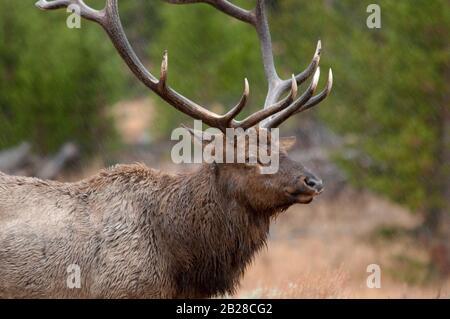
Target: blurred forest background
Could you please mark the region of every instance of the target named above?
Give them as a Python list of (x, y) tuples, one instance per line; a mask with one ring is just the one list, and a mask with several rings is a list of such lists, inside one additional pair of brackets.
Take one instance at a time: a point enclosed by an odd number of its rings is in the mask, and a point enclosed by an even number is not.
[[(317, 41), (321, 39), (323, 47), (321, 63), (322, 71), (333, 68), (335, 84), (332, 94), (320, 107), (291, 119), (283, 129), (300, 137), (302, 156), (318, 150), (313, 141), (329, 141), (318, 146), (325, 148), (327, 160), (341, 174), (336, 189), (349, 188), (354, 199), (366, 191), (404, 211), (417, 221), (408, 229), (409, 245), (420, 242), (428, 254), (423, 263), (409, 260), (396, 264), (413, 270), (408, 282), (417, 283), (417, 277), (425, 278), (420, 283), (444, 280), (450, 273), (450, 5), (449, 0), (377, 0), (381, 8), (382, 28), (370, 30), (365, 23), (369, 14), (365, 8), (374, 1), (358, 0), (271, 0), (270, 19), (277, 68), (285, 78), (304, 69), (312, 58)], [(100, 27), (83, 19), (81, 29), (67, 29), (65, 10), (43, 13), (34, 7), (34, 0), (0, 0), (0, 151), (0, 158), (10, 156), (27, 145), (27, 151), (42, 159), (50, 158), (68, 142), (75, 143), (83, 164), (69, 165), (69, 172), (88, 166), (98, 159), (102, 167), (127, 158), (117, 154), (130, 153), (130, 144), (144, 145), (148, 153), (170, 153), (170, 148), (156, 149), (170, 139), (170, 132), (182, 122), (189, 124), (189, 120), (157, 99), (131, 76)], [(223, 112), (239, 98), (245, 76), (250, 80), (251, 104), (254, 110), (262, 105), (266, 89), (258, 41), (253, 29), (203, 4), (179, 6), (167, 4), (162, 1), (122, 0), (120, 6), (123, 23), (131, 42), (148, 67), (158, 74), (162, 52), (168, 48), (170, 63), (169, 84), (182, 93), (218, 112)], [(129, 112), (146, 121), (143, 135), (131, 141), (124, 136), (122, 117)], [(404, 230), (382, 224), (377, 229), (388, 245), (404, 234)], [(341, 199), (339, 200), (341, 212), (355, 201)], [(250, 10), (254, 1), (232, 1)], [(104, 0), (85, 1), (96, 8), (102, 8)]]

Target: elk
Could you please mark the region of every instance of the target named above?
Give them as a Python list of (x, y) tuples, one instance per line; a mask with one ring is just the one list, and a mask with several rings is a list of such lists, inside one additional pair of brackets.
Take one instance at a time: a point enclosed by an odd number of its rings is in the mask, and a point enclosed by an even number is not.
[[(271, 220), (292, 205), (311, 202), (315, 196), (322, 192), (322, 181), (297, 162), (289, 159), (287, 152), (293, 143), (292, 139), (279, 139), (279, 170), (274, 174), (260, 174), (259, 164), (233, 163), (203, 163), (196, 172), (171, 175), (147, 167), (141, 164), (119, 165), (101, 171), (95, 176), (73, 183), (66, 183), (0, 174), (0, 297), (21, 298), (205, 298), (235, 292), (241, 277), (254, 256), (265, 245)], [(332, 87), (332, 70), (323, 91), (315, 95), (319, 79), (320, 41), (310, 64), (304, 71), (286, 80), (280, 78), (275, 68), (265, 0), (257, 0), (253, 10), (243, 9), (226, 0), (165, 0), (173, 4), (205, 3), (255, 28), (260, 41), (268, 92), (263, 108), (240, 121), (235, 118), (248, 103), (249, 85), (246, 79), (243, 94), (238, 103), (223, 115), (217, 114), (183, 96), (168, 86), (168, 57), (164, 54), (159, 78), (149, 72), (134, 52), (126, 36), (119, 17), (118, 0), (107, 0), (103, 10), (95, 10), (80, 0), (40, 0), (36, 4), (39, 9), (47, 10), (65, 8), (71, 5), (79, 5), (81, 17), (97, 23), (104, 29), (120, 55), (129, 68), (140, 81), (170, 105), (189, 116), (225, 133), (228, 128), (252, 129), (271, 131), (293, 115), (314, 107), (328, 96)], [(71, 264), (79, 267), (80, 285), (72, 289), (67, 286), (68, 268)], [(304, 94), (297, 97), (298, 85), (313, 77)]]

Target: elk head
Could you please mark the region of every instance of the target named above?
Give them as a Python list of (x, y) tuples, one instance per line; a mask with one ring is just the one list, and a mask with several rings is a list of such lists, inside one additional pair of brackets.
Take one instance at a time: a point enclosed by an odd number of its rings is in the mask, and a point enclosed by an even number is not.
[[(205, 3), (214, 7), (228, 15), (248, 24), (255, 29), (260, 41), (265, 74), (268, 84), (268, 91), (264, 105), (261, 109), (242, 120), (235, 119), (247, 104), (249, 95), (249, 83), (245, 80), (244, 92), (239, 102), (224, 115), (217, 114), (183, 96), (168, 86), (168, 56), (166, 51), (162, 60), (160, 76), (156, 77), (148, 71), (133, 50), (126, 36), (119, 17), (118, 0), (106, 0), (106, 7), (99, 11), (88, 6), (81, 0), (40, 0), (35, 4), (40, 8), (46, 10), (57, 9), (75, 5), (79, 7), (81, 16), (102, 25), (121, 57), (139, 80), (169, 104), (187, 115), (223, 132), (222, 139), (226, 139), (226, 129), (240, 129), (244, 132), (255, 127), (257, 131), (265, 130), (271, 132), (293, 115), (305, 111), (318, 104), (328, 96), (332, 87), (332, 73), (330, 68), (327, 85), (323, 91), (314, 96), (320, 76), (319, 64), (321, 51), (321, 42), (319, 41), (311, 63), (304, 71), (286, 80), (281, 79), (276, 70), (273, 57), (271, 37), (267, 17), (265, 0), (256, 0), (256, 7), (250, 11), (239, 7), (226, 0), (164, 0), (173, 4)], [(300, 164), (289, 159), (287, 152), (292, 144), (291, 140), (282, 139), (256, 146), (270, 152), (274, 143), (279, 146), (276, 151), (279, 159), (279, 170), (272, 174), (261, 174), (261, 165), (257, 154), (255, 164), (242, 163), (214, 164), (223, 181), (232, 185), (237, 196), (242, 196), (253, 208), (262, 210), (287, 207), (295, 203), (308, 203), (322, 191), (322, 182)], [(311, 81), (305, 92), (297, 98), (298, 86), (312, 77)], [(193, 132), (193, 136), (200, 134)]]
[(323, 191), (323, 182), (301, 164), (289, 158), (288, 152), (294, 145), (296, 141), (295, 137), (287, 137), (279, 138), (277, 130), (275, 135), (273, 130), (256, 127), (245, 130), (227, 130), (225, 134), (221, 133), (210, 134), (210, 129), (203, 131), (187, 128), (193, 139), (202, 149), (193, 153), (202, 153), (204, 159), (215, 177), (214, 183), (218, 184), (220, 190), (255, 211), (274, 213), (284, 209), (296, 203), (306, 204), (311, 202), (313, 198)]

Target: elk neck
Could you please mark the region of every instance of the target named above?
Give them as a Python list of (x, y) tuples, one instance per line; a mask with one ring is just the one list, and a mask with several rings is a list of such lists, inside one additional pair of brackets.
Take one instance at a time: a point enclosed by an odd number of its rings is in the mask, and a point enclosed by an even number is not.
[(171, 223), (167, 227), (164, 240), (170, 247), (175, 262), (173, 272), (179, 295), (187, 297), (200, 297), (233, 292), (236, 287), (246, 267), (250, 262), (257, 251), (262, 248), (265, 244), (269, 228), (270, 216), (266, 214), (259, 214), (243, 202), (242, 198), (230, 190), (230, 182), (219, 177), (213, 164), (204, 164), (198, 171), (188, 174), (179, 175), (167, 181), (167, 195), (161, 198), (160, 209), (170, 215)]

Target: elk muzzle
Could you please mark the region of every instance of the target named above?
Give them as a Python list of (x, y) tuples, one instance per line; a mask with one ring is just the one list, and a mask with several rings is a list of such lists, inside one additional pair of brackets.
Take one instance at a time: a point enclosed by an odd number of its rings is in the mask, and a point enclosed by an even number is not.
[(289, 197), (297, 203), (307, 204), (311, 202), (315, 196), (319, 195), (323, 190), (323, 181), (311, 173), (307, 172), (302, 175), (298, 180), (295, 186), (291, 186), (284, 188)]

